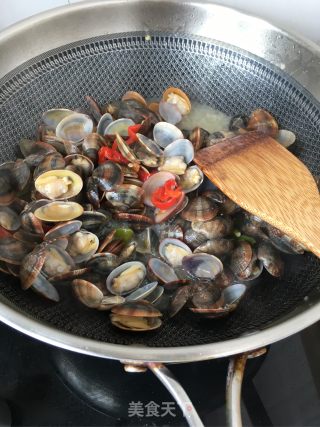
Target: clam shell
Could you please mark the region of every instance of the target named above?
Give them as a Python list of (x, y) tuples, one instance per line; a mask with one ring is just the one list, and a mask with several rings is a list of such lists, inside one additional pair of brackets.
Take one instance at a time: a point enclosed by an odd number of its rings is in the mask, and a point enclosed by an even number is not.
[(182, 261), (183, 257), (192, 254), (191, 249), (184, 243), (180, 240), (172, 238), (167, 238), (162, 240), (159, 247), (159, 253), (162, 258), (169, 264), (173, 267), (177, 267), (182, 265)]
[(69, 221), (78, 217), (83, 214), (83, 210), (82, 206), (77, 203), (73, 202), (54, 201), (47, 204), (36, 209), (34, 213), (35, 217), (43, 221), (50, 222), (56, 222)]
[[(117, 295), (126, 295), (138, 288), (144, 279), (146, 275), (146, 267), (140, 262), (136, 261), (132, 261), (123, 264), (116, 268), (111, 272), (107, 278), (106, 282), (107, 288), (112, 294)], [(131, 267), (137, 267), (141, 272), (141, 278), (136, 280), (132, 280), (132, 282), (126, 281), (125, 290), (119, 291), (115, 291), (113, 281), (120, 276), (120, 275)]]
[(174, 282), (178, 280), (179, 280), (173, 268), (158, 258), (151, 258), (148, 263), (148, 268), (152, 275), (158, 280), (162, 283), (167, 283)]
[(154, 126), (153, 133), (153, 137), (155, 141), (160, 147), (164, 148), (168, 145), (174, 141), (178, 139), (183, 139), (183, 135), (182, 131), (175, 126), (169, 123), (165, 122), (159, 122)]
[(66, 140), (77, 143), (83, 140), (88, 134), (92, 133), (93, 129), (93, 122), (90, 117), (84, 114), (79, 113), (75, 113), (69, 115), (61, 120), (58, 124), (56, 128), (56, 136), (61, 139)]
[[(83, 181), (79, 175), (69, 170), (59, 169), (57, 170), (52, 170), (45, 172), (38, 176), (35, 182), (35, 187), (38, 192), (44, 196), (51, 200), (61, 200), (70, 198), (75, 196), (81, 192), (83, 185)], [(61, 191), (59, 192), (58, 186), (61, 181)]]
[(187, 139), (182, 139), (177, 139), (175, 140), (171, 143), (166, 146), (163, 153), (165, 158), (170, 157), (183, 156), (184, 158), (185, 163), (188, 164), (193, 160), (194, 156), (194, 149), (192, 143)]
[(61, 109), (50, 109), (43, 113), (42, 118), (42, 122), (46, 125), (51, 129), (55, 130), (57, 126), (61, 121), (61, 120), (70, 115), (75, 113), (71, 110), (67, 109)]
[(127, 137), (128, 135), (128, 127), (135, 125), (135, 123), (133, 120), (126, 118), (121, 118), (112, 122), (105, 128), (104, 135), (114, 135), (118, 134), (122, 137)]
[(142, 286), (135, 291), (134, 291), (125, 298), (126, 302), (139, 300), (144, 299), (149, 295), (157, 288), (158, 282), (152, 282)]
[(184, 257), (182, 261), (182, 266), (187, 272), (193, 276), (200, 278), (214, 279), (217, 275), (221, 273), (223, 269), (223, 265), (219, 258), (218, 258), (213, 255), (202, 253), (197, 253)]
[(167, 181), (172, 179), (176, 180), (176, 176), (172, 173), (163, 171), (164, 172), (159, 172), (153, 175), (146, 181), (144, 183), (142, 187), (144, 191), (144, 202), (147, 206), (154, 207), (154, 206), (151, 201), (151, 197), (155, 190), (160, 187), (164, 185)]

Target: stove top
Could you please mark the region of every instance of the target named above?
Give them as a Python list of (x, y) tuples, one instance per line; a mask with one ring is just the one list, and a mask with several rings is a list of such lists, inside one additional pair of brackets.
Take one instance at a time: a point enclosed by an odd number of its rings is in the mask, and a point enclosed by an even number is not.
[[(186, 426), (186, 422), (171, 396), (151, 372), (141, 373), (126, 373), (119, 362), (85, 356), (52, 347), (23, 335), (1, 323), (0, 331), (0, 426), (11, 423), (15, 426), (136, 426)], [(242, 406), (243, 424), (247, 426), (320, 426), (320, 322), (299, 334), (272, 345), (266, 355), (248, 361), (243, 387)], [(225, 384), (228, 360), (220, 359), (206, 362), (168, 366), (189, 394), (205, 426), (225, 426)]]

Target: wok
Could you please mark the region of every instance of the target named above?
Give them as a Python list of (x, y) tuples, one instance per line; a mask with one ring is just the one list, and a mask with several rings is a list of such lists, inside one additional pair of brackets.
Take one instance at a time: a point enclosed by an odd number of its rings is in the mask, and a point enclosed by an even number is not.
[[(318, 141), (320, 133), (320, 61), (320, 50), (316, 45), (278, 29), (264, 21), (206, 1), (192, 2), (139, 0), (129, 1), (116, 0), (80, 3), (41, 14), (11, 27), (0, 34), (1, 61), (0, 66), (0, 162), (11, 160), (19, 155), (17, 144), (22, 137), (35, 138), (36, 126), (43, 111), (59, 106), (67, 108), (86, 107), (84, 96), (91, 95), (100, 103), (119, 98), (128, 89), (139, 91), (147, 98), (159, 97), (167, 86), (179, 86), (194, 100), (214, 106), (228, 114), (247, 113), (260, 106), (272, 112), (282, 127), (293, 130), (297, 136), (294, 152), (303, 160), (314, 174), (319, 174), (320, 156)], [(33, 337), (62, 348), (96, 356), (122, 360), (129, 370), (141, 370), (141, 364), (153, 370), (167, 386), (185, 409), (188, 398), (162, 363), (184, 363), (245, 353), (231, 362), (229, 390), (235, 406), (229, 422), (233, 423), (240, 397), (233, 394), (241, 382), (235, 372), (244, 366), (248, 353), (295, 333), (320, 319), (319, 261), (309, 253), (301, 257), (288, 256), (286, 260), (287, 269), (282, 280), (263, 276), (259, 284), (251, 287), (235, 313), (227, 318), (201, 324), (187, 313), (181, 314), (157, 331), (144, 334), (126, 334), (111, 327), (105, 314), (88, 310), (70, 302), (69, 297), (56, 305), (44, 301), (35, 294), (21, 290), (17, 280), (0, 274), (0, 319), (7, 324)], [(191, 423), (202, 425), (191, 404), (185, 414)]]

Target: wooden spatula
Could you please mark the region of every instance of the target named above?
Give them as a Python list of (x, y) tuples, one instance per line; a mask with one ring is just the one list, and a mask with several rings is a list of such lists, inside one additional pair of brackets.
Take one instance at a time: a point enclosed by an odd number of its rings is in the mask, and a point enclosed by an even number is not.
[(196, 153), (194, 161), (202, 170), (206, 176), (232, 200), (246, 210), (256, 215), (298, 241), (320, 258), (320, 197), (316, 183), (306, 166), (296, 157), (272, 138), (257, 132), (248, 132), (248, 133), (227, 139), (222, 142), (207, 148), (200, 150)]

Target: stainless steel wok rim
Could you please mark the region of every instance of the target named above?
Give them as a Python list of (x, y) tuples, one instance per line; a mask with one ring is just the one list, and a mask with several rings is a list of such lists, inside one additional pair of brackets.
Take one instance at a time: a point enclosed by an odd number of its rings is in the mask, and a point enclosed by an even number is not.
[[(74, 4), (37, 15), (7, 29), (0, 34), (0, 50), (3, 57), (0, 66), (0, 78), (25, 62), (49, 50), (83, 39), (110, 33), (156, 30), (176, 33), (183, 21), (183, 32), (237, 46), (272, 63), (286, 72), (297, 81), (319, 101), (320, 97), (320, 88), (317, 84), (320, 78), (320, 48), (313, 43), (287, 33), (262, 20), (207, 1), (198, 2), (173, 0), (159, 2), (155, 0), (116, 0), (106, 2), (102, 0)], [(224, 357), (256, 349), (287, 337), (311, 325), (320, 319), (320, 301), (309, 305), (305, 302), (296, 310), (265, 329), (245, 336), (225, 341), (202, 345), (179, 347), (148, 347), (119, 345), (96, 341), (60, 331), (46, 324), (35, 320), (9, 306), (4, 300), (0, 300), (0, 320), (19, 331), (49, 344), (72, 351), (98, 357), (145, 363), (152, 362), (182, 363)], [(85, 19), (89, 10), (95, 19), (89, 20), (85, 29), (78, 26)], [(74, 23), (66, 34), (63, 30), (71, 16)], [(121, 14), (124, 9), (130, 19), (129, 23)], [(142, 9), (144, 13), (144, 20), (138, 19)], [(230, 26), (218, 25), (228, 20)], [(41, 37), (45, 31), (46, 37), (45, 42)], [(291, 56), (286, 55), (290, 47)], [(277, 50), (269, 47), (278, 45)], [(292, 45), (296, 50), (291, 53)]]

